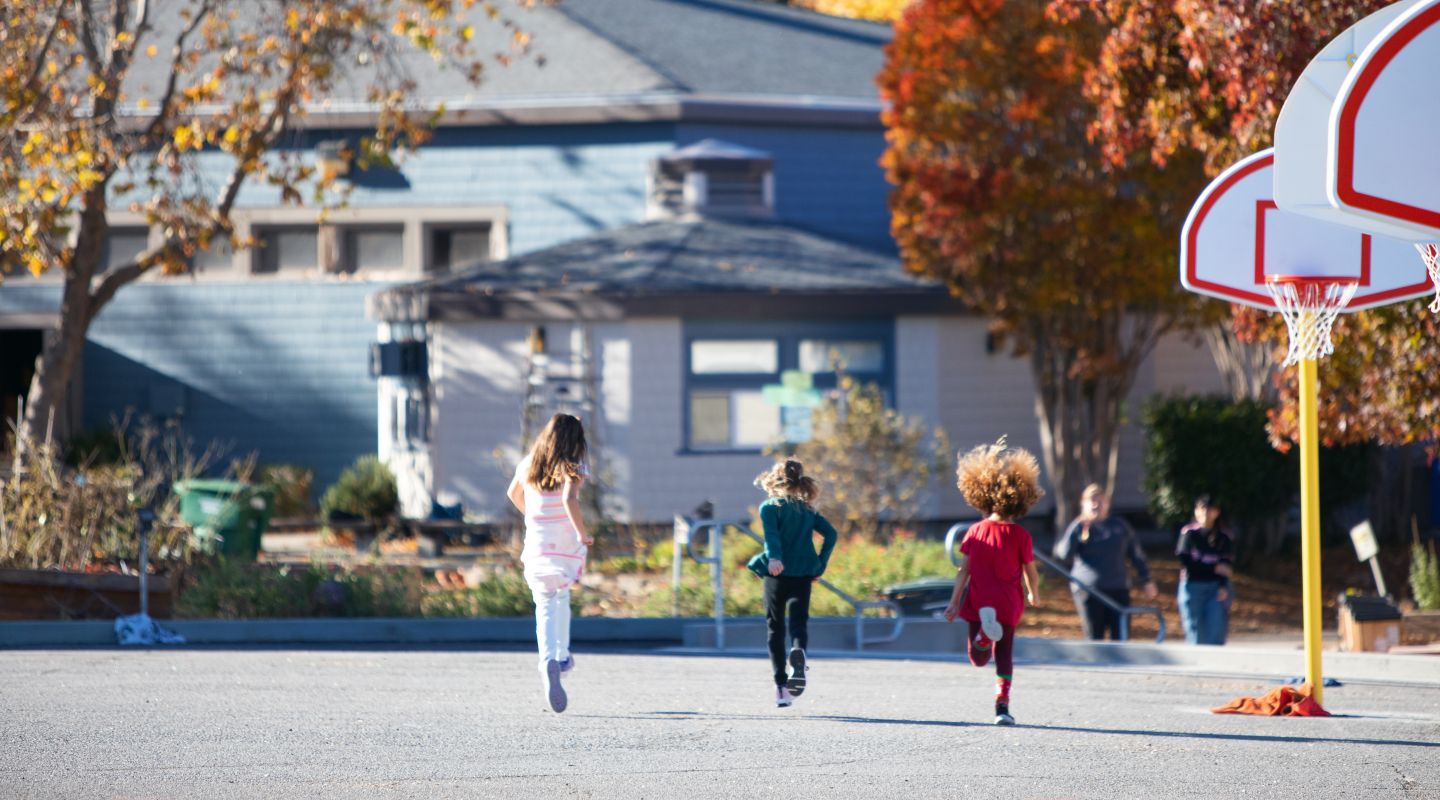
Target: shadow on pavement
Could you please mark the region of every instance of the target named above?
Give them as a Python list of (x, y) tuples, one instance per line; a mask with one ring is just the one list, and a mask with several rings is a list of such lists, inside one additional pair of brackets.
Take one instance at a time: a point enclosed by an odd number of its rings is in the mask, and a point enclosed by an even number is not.
[[(1440, 742), (1270, 735), (1092, 728), (1066, 726), (1026, 724), (1022, 722), (1014, 727), (1074, 733), (1265, 742), (1310, 743), (1440, 748)], [(770, 720), (786, 718), (809, 721), (964, 728), (975, 727), (988, 728), (993, 726), (988, 723), (951, 720), (897, 719), (856, 716), (791, 714), (781, 711), (774, 714), (748, 714), (714, 713), (699, 711), (657, 711), (639, 715), (574, 715), (611, 719), (669, 719), (680, 720), (697, 718), (743, 720)], [(1338, 715), (1330, 719), (1346, 719)]]

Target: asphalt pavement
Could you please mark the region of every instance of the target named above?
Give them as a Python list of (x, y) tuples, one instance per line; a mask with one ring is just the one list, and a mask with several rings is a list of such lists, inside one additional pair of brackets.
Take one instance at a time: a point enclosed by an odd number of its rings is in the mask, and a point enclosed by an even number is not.
[(0, 651), (0, 798), (655, 798), (665, 800), (708, 798), (1440, 798), (1440, 686), (1356, 682), (1327, 690), (1326, 705), (1339, 716), (1326, 719), (1213, 716), (1210, 707), (1273, 687), (1261, 679), (1216, 677), (1139, 668), (1017, 665), (1012, 705), (1018, 726), (998, 729), (991, 723), (994, 671), (939, 661), (815, 658), (809, 691), (790, 709), (774, 709), (768, 664), (763, 658), (668, 655), (639, 651), (577, 652), (578, 669), (567, 681), (571, 708), (560, 716), (544, 709), (533, 653), (518, 649), (324, 647), (39, 650)]

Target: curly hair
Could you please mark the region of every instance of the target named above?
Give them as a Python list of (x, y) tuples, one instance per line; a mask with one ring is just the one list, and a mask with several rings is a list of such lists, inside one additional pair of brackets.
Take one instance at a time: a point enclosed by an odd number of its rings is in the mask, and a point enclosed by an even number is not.
[(967, 503), (986, 515), (997, 515), (1006, 520), (1013, 520), (1024, 516), (1045, 493), (1040, 487), (1040, 470), (1036, 458), (1024, 448), (1008, 448), (1002, 436), (995, 444), (978, 446), (958, 457), (957, 472), (957, 486)]
[(808, 505), (813, 505), (820, 495), (819, 485), (812, 477), (805, 475), (802, 462), (794, 459), (786, 459), (757, 476), (754, 483), (771, 497), (798, 499)]

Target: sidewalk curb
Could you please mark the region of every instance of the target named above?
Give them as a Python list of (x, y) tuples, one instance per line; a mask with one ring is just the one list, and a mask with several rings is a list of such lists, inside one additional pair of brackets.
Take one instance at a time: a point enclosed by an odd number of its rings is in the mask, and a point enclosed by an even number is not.
[[(189, 645), (411, 644), (534, 644), (534, 619), (518, 618), (452, 619), (359, 618), (353, 619), (159, 620), (160, 625), (185, 636)], [(1181, 643), (1103, 642), (1017, 637), (1015, 655), (1021, 661), (1039, 665), (1157, 669), (1209, 674), (1262, 676), (1281, 679), (1304, 673), (1304, 658), (1301, 649), (1193, 646)], [(752, 640), (764, 623), (732, 620), (726, 628), (737, 641), (725, 650), (694, 643), (696, 630), (685, 636), (686, 627), (707, 624), (694, 618), (619, 618), (581, 617), (573, 620), (572, 641), (594, 645), (617, 642), (651, 644), (658, 654), (760, 656), (766, 651)], [(1440, 686), (1440, 656), (1325, 651), (1323, 675), (1346, 681), (1405, 683)], [(117, 647), (112, 621), (0, 622), (0, 649), (60, 647)], [(814, 647), (813, 654), (829, 658), (962, 661), (964, 656), (953, 643), (939, 638), (929, 650), (872, 648), (862, 651)], [(840, 621), (816, 619), (822, 624)]]
[[(535, 620), (529, 617), (510, 618), (456, 619), (369, 618), (228, 620), (157, 620), (158, 625), (183, 635), (187, 644), (398, 644), (483, 643), (535, 643)], [(57, 646), (118, 646), (112, 621), (0, 622), (0, 649)], [(580, 617), (572, 622), (572, 641), (592, 643), (614, 641), (680, 644), (684, 625), (694, 621), (680, 618), (616, 618)]]

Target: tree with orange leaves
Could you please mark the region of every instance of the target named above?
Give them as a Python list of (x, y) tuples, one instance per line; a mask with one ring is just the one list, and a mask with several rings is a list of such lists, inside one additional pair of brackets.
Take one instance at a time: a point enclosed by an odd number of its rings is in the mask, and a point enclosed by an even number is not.
[(947, 280), (955, 293), (989, 318), (1017, 354), (1028, 356), (1037, 392), (1035, 401), (1046, 466), (1057, 492), (1057, 515), (1067, 520), (1083, 486), (1093, 480), (1113, 491), (1122, 412), (1138, 369), (1161, 336), (1193, 324), (1202, 302), (1182, 292), (1173, 278), (1180, 221), (1204, 181), (1197, 159), (1178, 158), (1162, 169), (1143, 157), (1108, 167), (1087, 133), (1097, 111), (1082, 89), (1105, 40), (1106, 29), (1093, 19), (1059, 19), (1042, 0), (923, 0), (910, 7), (899, 21), (880, 80), (890, 144), (882, 160), (892, 183), (892, 229), (909, 269)]
[[(288, 204), (338, 202), (345, 192), (313, 160), (281, 146), (340, 83), (362, 80), (373, 129), (345, 152), (361, 166), (384, 162), (424, 141), (437, 109), (414, 105), (414, 66), (453, 69), (477, 83), (497, 37), (500, 63), (525, 55), (529, 38), (492, 3), (471, 0), (296, 0), (275, 4), (212, 0), (35, 0), (8, 3), (0, 40), (0, 213), (0, 270), (59, 271), (64, 277), (59, 326), (36, 371), (18, 436), (21, 445), (46, 429), (76, 367), (91, 323), (120, 289), (150, 272), (181, 272), (194, 253), (232, 238), (231, 210), (246, 183), (267, 183)], [(139, 214), (160, 235), (153, 245), (126, 263), (102, 269), (111, 208)], [(228, 173), (218, 185), (207, 185), (198, 166), (202, 154), (223, 154)], [(477, 26), (493, 33), (484, 56), (478, 55)]]
[[(1084, 91), (1099, 110), (1089, 129), (1111, 164), (1125, 164), (1138, 155), (1147, 155), (1158, 165), (1178, 157), (1203, 156), (1209, 174), (1216, 175), (1238, 159), (1271, 145), (1275, 120), (1300, 73), (1325, 43), (1368, 15), (1392, 3), (1388, 0), (1273, 0), (1263, 3), (1217, 2), (1213, 0), (1105, 0), (1083, 4), (1054, 0), (1052, 10), (1066, 19), (1109, 27), (1100, 57), (1090, 65)], [(1419, 301), (1339, 317), (1332, 334), (1337, 346), (1321, 371), (1321, 434), (1326, 444), (1352, 444), (1370, 441), (1399, 445), (1440, 441), (1440, 372), (1425, 366), (1440, 361), (1440, 321)], [(1236, 305), (1230, 330), (1267, 353), (1284, 345), (1285, 330), (1278, 317)], [(1281, 447), (1297, 437), (1294, 369), (1273, 376), (1280, 403), (1271, 418), (1271, 436)]]

